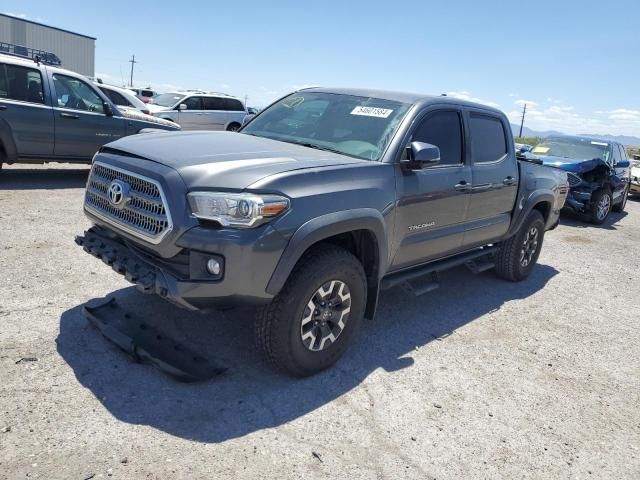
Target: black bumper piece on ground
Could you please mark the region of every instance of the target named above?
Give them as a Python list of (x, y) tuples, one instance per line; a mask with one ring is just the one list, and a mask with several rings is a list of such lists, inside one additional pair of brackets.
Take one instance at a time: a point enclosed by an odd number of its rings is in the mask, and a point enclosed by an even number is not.
[(227, 369), (216, 365), (187, 347), (176, 342), (153, 327), (138, 319), (134, 314), (128, 313), (122, 309), (114, 298), (109, 298), (92, 305), (85, 305), (82, 312), (92, 324), (99, 329), (104, 336), (139, 361), (147, 361), (181, 382), (195, 382), (208, 380), (225, 372)]

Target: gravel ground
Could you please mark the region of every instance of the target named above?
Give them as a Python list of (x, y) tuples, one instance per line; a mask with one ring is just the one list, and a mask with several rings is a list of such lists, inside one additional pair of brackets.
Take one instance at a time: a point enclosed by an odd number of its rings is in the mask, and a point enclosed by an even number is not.
[[(5, 167), (0, 178), (0, 478), (86, 479), (91, 478), (347, 478), (351, 479), (568, 478), (640, 478), (640, 321), (637, 240), (640, 236), (640, 201), (629, 200), (626, 214), (615, 214), (600, 228), (567, 218), (557, 230), (548, 233), (538, 266), (530, 278), (518, 285), (499, 280), (490, 272), (474, 277), (461, 268), (444, 274), (441, 289), (417, 299), (399, 289), (383, 293), (376, 321), (366, 323), (358, 339), (336, 368), (309, 379), (295, 380), (272, 373), (251, 350), (251, 312), (239, 310), (207, 316), (191, 314), (135, 291), (122, 278), (74, 245), (73, 238), (89, 225), (80, 211), (87, 169), (53, 164), (49, 167)], [(230, 368), (216, 380), (197, 384), (179, 384), (150, 366), (135, 363), (106, 340), (80, 315), (83, 303), (113, 293), (136, 307), (145, 318)]]

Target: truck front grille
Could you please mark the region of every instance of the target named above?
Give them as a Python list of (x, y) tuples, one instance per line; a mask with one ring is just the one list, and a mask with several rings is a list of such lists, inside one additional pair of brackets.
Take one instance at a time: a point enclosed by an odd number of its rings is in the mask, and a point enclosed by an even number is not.
[(90, 172), (85, 195), (85, 209), (107, 222), (131, 234), (154, 244), (159, 243), (162, 239), (172, 228), (172, 221), (164, 200), (162, 189), (159, 183), (141, 175), (99, 162), (95, 162)]

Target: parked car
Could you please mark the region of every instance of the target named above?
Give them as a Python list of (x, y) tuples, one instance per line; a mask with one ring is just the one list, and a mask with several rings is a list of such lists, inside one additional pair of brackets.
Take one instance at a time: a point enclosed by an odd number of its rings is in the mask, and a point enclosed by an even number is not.
[(555, 167), (566, 171), (571, 189), (565, 205), (567, 209), (587, 214), (592, 223), (601, 224), (607, 219), (611, 211), (622, 212), (625, 208), (630, 185), (630, 164), (623, 144), (597, 138), (581, 136), (554, 136), (535, 146), (528, 155), (532, 158), (541, 159), (544, 165)]
[(630, 187), (629, 192), (635, 195), (640, 195), (640, 158), (632, 160), (631, 171)]
[(132, 111), (120, 110), (86, 77), (70, 71), (10, 55), (0, 54), (0, 168), (3, 163), (83, 162), (88, 163), (99, 148), (104, 144), (127, 135), (152, 130), (179, 130), (179, 125)]
[[(154, 293), (180, 306), (195, 310), (247, 302), (261, 305), (255, 337), (269, 360), (277, 367), (293, 375), (309, 375), (329, 367), (343, 354), (363, 318), (373, 318), (380, 290), (404, 284), (418, 295), (438, 287), (436, 272), (465, 263), (474, 273), (494, 267), (498, 275), (513, 282), (523, 280), (534, 270), (546, 230), (556, 227), (568, 188), (565, 172), (516, 159), (509, 119), (497, 109), (448, 97), (433, 97), (383, 91), (315, 88), (299, 91), (277, 101), (238, 132), (193, 132), (120, 139), (96, 155), (85, 197), (84, 210), (94, 226), (75, 240), (89, 253), (103, 260), (145, 292)], [(91, 307), (91, 317), (98, 327), (107, 325), (119, 309)], [(149, 203), (136, 201), (143, 190)], [(107, 179), (107, 189), (97, 188)]]
[(185, 130), (220, 130), (237, 131), (242, 125), (247, 111), (242, 101), (234, 97), (220, 93), (209, 93), (202, 91), (180, 91), (162, 94), (154, 98), (154, 104), (149, 104), (149, 108), (155, 116), (176, 122)]
[(532, 148), (532, 146), (527, 144), (517, 143), (515, 143), (515, 148), (517, 153), (523, 154), (526, 152), (530, 151)]
[(137, 97), (145, 104), (149, 103), (153, 103), (153, 98), (159, 94), (149, 87), (147, 88), (129, 88), (130, 91), (134, 92)]
[(94, 83), (113, 103), (119, 107), (130, 108), (145, 114), (150, 115), (151, 113), (146, 104), (139, 99), (131, 90), (101, 83)]

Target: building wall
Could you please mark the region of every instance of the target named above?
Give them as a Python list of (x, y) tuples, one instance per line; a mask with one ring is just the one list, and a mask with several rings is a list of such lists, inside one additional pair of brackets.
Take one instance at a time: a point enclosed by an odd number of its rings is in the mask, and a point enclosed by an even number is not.
[(95, 39), (56, 29), (10, 17), (0, 16), (0, 42), (5, 42), (43, 50), (56, 54), (62, 60), (62, 67), (88, 76), (95, 76)]

